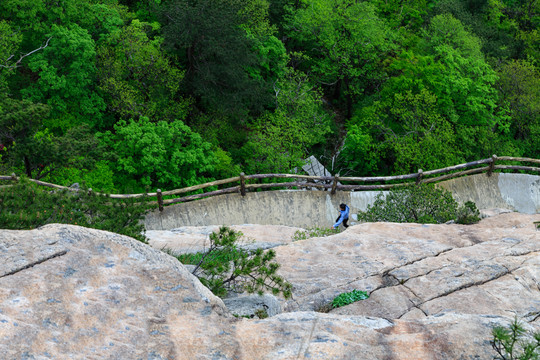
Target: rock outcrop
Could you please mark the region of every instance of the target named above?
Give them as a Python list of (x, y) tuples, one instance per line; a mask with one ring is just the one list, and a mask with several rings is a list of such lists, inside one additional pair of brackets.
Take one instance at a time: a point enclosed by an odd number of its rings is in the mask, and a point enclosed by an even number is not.
[(357, 289), (369, 291), (371, 298), (334, 311), (335, 313), (374, 316), (390, 319), (436, 316), (446, 313), (498, 315), (510, 317), (517, 316), (531, 321), (540, 319), (540, 231), (536, 230), (533, 222), (540, 220), (540, 215), (528, 215), (516, 213), (508, 213), (484, 219), (477, 225), (425, 225), (415, 224), (369, 223), (357, 225), (333, 237), (312, 239), (296, 242), (288, 246), (277, 248), (277, 260), (282, 266), (281, 272), (294, 286), (294, 301), (289, 301), (284, 307), (286, 311), (301, 310), (314, 310), (327, 303), (341, 293)]
[[(221, 226), (214, 225), (212, 226), (188, 226), (177, 228), (170, 230), (149, 230), (145, 233), (149, 240), (151, 246), (157, 249), (169, 249), (173, 254), (204, 252), (209, 246), (209, 235), (213, 232), (217, 232)], [(249, 224), (242, 225), (233, 225), (228, 227), (236, 231), (242, 232), (243, 236), (240, 246), (247, 249), (256, 248), (260, 248), (267, 249), (291, 243), (296, 232), (305, 230), (301, 228), (276, 225), (268, 225), (264, 226)]]
[[(50, 225), (31, 231), (0, 231), (0, 352), (5, 359), (407, 359), (492, 359), (494, 354), (489, 343), (493, 326), (508, 324), (517, 314), (529, 329), (540, 330), (540, 233), (533, 224), (540, 216), (511, 213), (491, 217), (476, 225), (360, 224), (334, 236), (287, 243), (275, 248), (283, 276), (294, 285), (293, 300), (282, 301), (283, 313), (261, 320), (234, 317), (222, 301), (214, 296), (174, 258), (158, 250), (129, 238), (107, 232), (66, 225)], [(315, 312), (338, 294), (353, 289), (368, 290), (371, 298), (325, 313)]]
[(0, 238), (0, 353), (4, 359), (91, 359), (126, 359), (151, 358), (152, 353), (163, 358), (180, 358), (169, 326), (175, 322), (195, 324), (192, 319), (213, 318), (217, 323), (228, 317), (228, 312), (221, 299), (217, 298), (194, 277), (175, 259), (142, 243), (127, 237), (107, 232), (66, 225), (48, 225), (32, 231), (17, 231), (1, 230)]

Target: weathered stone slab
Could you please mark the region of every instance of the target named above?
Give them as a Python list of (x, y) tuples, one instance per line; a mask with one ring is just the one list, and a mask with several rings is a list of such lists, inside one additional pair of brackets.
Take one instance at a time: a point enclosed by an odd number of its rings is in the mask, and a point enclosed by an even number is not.
[[(436, 315), (449, 311), (463, 312), (469, 302), (471, 313), (507, 315), (511, 313), (535, 319), (533, 307), (540, 309), (539, 273), (540, 251), (540, 233), (533, 227), (533, 222), (540, 220), (540, 215), (527, 215), (515, 213), (507, 213), (485, 219), (475, 225), (430, 225), (382, 223), (357, 225), (335, 236), (324, 238), (316, 238), (277, 248), (278, 260), (282, 265), (281, 272), (294, 286), (294, 300), (283, 305), (285, 310), (313, 309), (332, 301), (335, 296), (354, 289), (350, 284), (358, 285), (357, 289), (372, 292), (374, 298), (336, 310), (340, 313), (400, 318), (413, 310), (418, 318), (418, 310), (427, 315)], [(507, 294), (505, 301), (503, 294), (488, 301), (475, 301), (481, 290), (491, 288), (494, 293)], [(520, 273), (520, 282), (506, 283), (507, 275)], [(457, 301), (462, 301), (460, 308), (454, 305)]]
[(491, 350), (488, 340), (493, 326), (506, 324), (506, 319), (488, 316), (450, 314), (415, 320), (396, 320), (392, 322), (379, 318), (312, 313), (314, 312), (296, 312), (283, 314), (261, 321), (245, 321), (238, 327), (237, 334), (241, 351), (237, 357), (241, 359), (374, 359), (422, 360), (475, 359), (492, 359), (494, 354)]
[(0, 244), (0, 255), (2, 260), (0, 263), (0, 277), (2, 277), (13, 274), (59, 256), (65, 255), (68, 252), (66, 247), (58, 243), (57, 239), (40, 239), (32, 238), (27, 241), (20, 243), (17, 238), (11, 238), (6, 236)]
[[(64, 225), (49, 225), (33, 231), (15, 231), (1, 230), (0, 243), (19, 257), (29, 256), (23, 264), (34, 264), (26, 267), (17, 266), (18, 271), (3, 271), (4, 276), (0, 277), (0, 351), (5, 359), (38, 358), (66, 359), (70, 357), (81, 358), (148, 358), (151, 353), (166, 358), (175, 352), (175, 346), (170, 337), (170, 322), (174, 317), (186, 318), (225, 317), (228, 312), (222, 301), (216, 297), (194, 277), (175, 259), (133, 239), (111, 233)], [(63, 254), (50, 257), (52, 246)], [(6, 269), (14, 269), (10, 264)]]
[(258, 295), (254, 294), (252, 295), (244, 295), (236, 297), (227, 298), (223, 300), (225, 304), (231, 313), (236, 316), (246, 316), (251, 317), (258, 316), (257, 311), (262, 311), (265, 316), (274, 316), (281, 313), (281, 306), (278, 300), (275, 296), (268, 294)]
[[(532, 225), (540, 216), (509, 213), (486, 219), (476, 225), (365, 224), (352, 227), (335, 236), (295, 242), (275, 248), (282, 275), (293, 284), (293, 299), (282, 303), (285, 312), (263, 320), (238, 319), (174, 258), (130, 238), (106, 232), (65, 225), (49, 225), (33, 231), (0, 231), (1, 276), (0, 281), (0, 354), (7, 359), (270, 359), (410, 359), (421, 360), (464, 359), (491, 360), (494, 354), (489, 343), (493, 326), (507, 324), (517, 315), (525, 319), (527, 329), (540, 330), (540, 275), (539, 234)], [(370, 299), (337, 309), (327, 314), (304, 310), (326, 304), (339, 294), (355, 289), (371, 292)]]
[(436, 298), (419, 306), (425, 314), (430, 315), (451, 312), (465, 314), (489, 314), (510, 317), (516, 316), (529, 321), (540, 315), (540, 300), (533, 287), (525, 286), (516, 279), (516, 274), (508, 274), (494, 281), (460, 290), (440, 298)]
[[(208, 249), (210, 244), (209, 235), (213, 232), (219, 231), (220, 226), (214, 225), (212, 226), (184, 227), (177, 228), (170, 230), (148, 230), (145, 234), (151, 246), (158, 249), (168, 249), (175, 254), (203, 252)], [(304, 229), (296, 227), (270, 225), (264, 226), (245, 224), (229, 226), (234, 230), (242, 232), (243, 236), (240, 246), (247, 249), (260, 248), (267, 249), (292, 243), (294, 234), (298, 231), (303, 231)]]
[(401, 318), (403, 315), (416, 308), (416, 304), (419, 302), (415, 295), (408, 289), (404, 286), (398, 284), (397, 286), (385, 287), (372, 292), (368, 299), (356, 302), (350, 305), (332, 310), (331, 314), (352, 315), (359, 315), (379, 317), (392, 320)]

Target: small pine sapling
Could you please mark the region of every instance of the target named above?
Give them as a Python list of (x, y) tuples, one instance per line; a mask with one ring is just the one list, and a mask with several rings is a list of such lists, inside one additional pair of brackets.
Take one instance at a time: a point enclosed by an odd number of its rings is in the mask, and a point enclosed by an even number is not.
[[(207, 251), (196, 257), (195, 269), (191, 272), (217, 296), (223, 297), (227, 295), (229, 291), (255, 293), (262, 295), (265, 290), (269, 290), (275, 295), (281, 294), (286, 298), (291, 298), (292, 285), (276, 273), (280, 265), (274, 261), (276, 254), (274, 250), (266, 250), (261, 249), (251, 250), (242, 249), (238, 246), (243, 234), (224, 226), (217, 232), (210, 234), (210, 245)], [(185, 260), (186, 256), (178, 256), (179, 261)]]
[(493, 328), (492, 332), (493, 338), (490, 342), (497, 355), (494, 359), (499, 360), (538, 360), (540, 357), (540, 332), (528, 334), (523, 325), (516, 317), (513, 322), (506, 327), (498, 326)]

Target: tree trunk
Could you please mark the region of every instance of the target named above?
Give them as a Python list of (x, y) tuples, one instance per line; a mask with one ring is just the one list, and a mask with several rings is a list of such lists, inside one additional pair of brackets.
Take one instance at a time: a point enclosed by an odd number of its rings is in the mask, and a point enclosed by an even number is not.
[(339, 99), (341, 90), (341, 87), (342, 79), (339, 79), (336, 83), (334, 90), (334, 92), (333, 96), (334, 100), (335, 100)]
[(24, 156), (24, 161), (26, 176), (27, 174), (28, 178), (32, 178), (31, 165), (29, 160), (27, 156)]
[(345, 77), (344, 81), (345, 83), (346, 89), (347, 95), (346, 93), (347, 109), (347, 113), (346, 117), (347, 119), (351, 119), (352, 115), (352, 106), (353, 108), (352, 100), (352, 96), (350, 90), (349, 82), (349, 78), (347, 77)]

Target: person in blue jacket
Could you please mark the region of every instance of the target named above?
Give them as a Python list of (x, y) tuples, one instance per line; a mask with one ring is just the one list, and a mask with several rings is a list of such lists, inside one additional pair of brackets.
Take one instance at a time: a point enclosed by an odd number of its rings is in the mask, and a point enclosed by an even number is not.
[(347, 223), (349, 219), (349, 208), (346, 204), (342, 203), (341, 205), (340, 203), (340, 214), (336, 220), (336, 222), (333, 226), (334, 229), (338, 227), (341, 223), (346, 229), (349, 225)]

